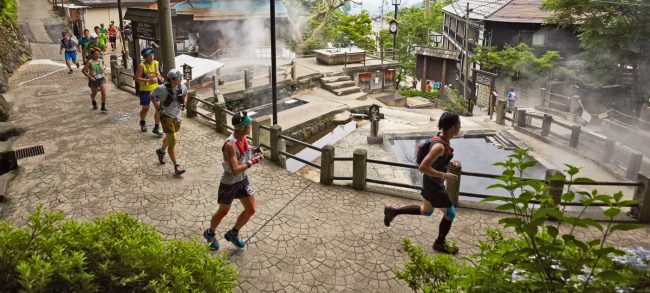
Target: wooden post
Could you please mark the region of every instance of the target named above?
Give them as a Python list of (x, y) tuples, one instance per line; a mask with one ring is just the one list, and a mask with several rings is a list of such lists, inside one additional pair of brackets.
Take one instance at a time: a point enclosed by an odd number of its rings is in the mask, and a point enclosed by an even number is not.
[(603, 153), (601, 159), (602, 163), (609, 163), (614, 154), (616, 145), (616, 141), (608, 137), (605, 142), (605, 147), (604, 145)]
[(637, 181), (642, 183), (644, 186), (637, 187), (634, 195), (633, 199), (639, 201), (639, 208), (633, 208), (631, 212), (636, 215), (640, 222), (645, 223), (650, 223), (650, 174), (646, 173), (639, 173), (637, 176)]
[(447, 182), (447, 186), (446, 186), (448, 194), (450, 195), (450, 199), (454, 205), (459, 206), (459, 196), (461, 180), (461, 176), (462, 166), (460, 161), (454, 160), (449, 165), (449, 172), (458, 176), (458, 180), (455, 182)]
[(223, 134), (227, 134), (228, 129), (225, 126), (227, 123), (225, 108), (226, 110), (226, 104), (222, 102), (218, 102), (214, 104), (214, 106), (215, 128), (216, 132)]
[(517, 109), (517, 126), (520, 127), (525, 128), (526, 126), (526, 110), (524, 109)]
[(422, 75), (421, 84), (421, 90), (423, 97), (424, 97), (427, 87), (426, 83), (427, 73), (427, 56), (423, 56), (425, 55), (422, 56), (424, 60), (423, 65)]
[(552, 169), (546, 170), (545, 179), (549, 187), (548, 191), (548, 195), (549, 195), (553, 198), (553, 202), (557, 205), (561, 203), (561, 199), (563, 192), (564, 184), (564, 180), (553, 180), (552, 177), (558, 175), (563, 175), (560, 171)]
[(440, 89), (437, 90), (440, 91), (446, 82), (446, 60), (448, 59), (443, 59), (442, 70), (441, 81), (442, 85)]
[(547, 90), (546, 88), (542, 88), (540, 89), (542, 100), (542, 104), (545, 108), (549, 108), (550, 104), (550, 102), (547, 96)]
[(353, 153), (353, 181), (352, 185), (354, 189), (361, 190), (365, 190), (366, 186), (367, 168), (366, 160), (367, 158), (367, 150), (363, 149), (356, 149)]
[(295, 82), (297, 77), (296, 68), (296, 62), (292, 60), (291, 65), (291, 78), (293, 82)]
[(499, 125), (505, 125), (506, 105), (506, 101), (501, 99), (499, 99), (498, 101), (497, 99), (497, 103), (496, 110), (497, 108), (496, 123)]
[(541, 135), (545, 137), (549, 136), (551, 128), (551, 125), (553, 121), (553, 117), (552, 116), (548, 114), (544, 114), (543, 122), (541, 131)]
[(628, 165), (626, 171), (626, 178), (629, 180), (633, 180), (638, 177), (637, 176), (637, 175), (640, 171), (641, 166), (643, 158), (642, 154), (635, 151), (634, 151), (630, 153), (630, 155)]
[(576, 95), (575, 95), (571, 97), (570, 102), (570, 113), (575, 115), (578, 112), (579, 106), (580, 97)]
[(193, 90), (188, 92), (188, 96), (187, 113), (186, 111), (187, 118), (195, 118), (197, 115), (198, 100), (196, 98), (196, 92), (197, 91)]
[(248, 91), (252, 86), (252, 72), (251, 70), (247, 68), (248, 69), (244, 69), (244, 82), (245, 90)]
[(320, 183), (324, 185), (330, 185), (333, 183), (334, 173), (334, 166), (335, 150), (334, 146), (328, 144), (323, 147), (321, 153), (321, 160), (320, 179)]
[(579, 142), (579, 138), (581, 130), (581, 127), (579, 126), (572, 126), (571, 130), (570, 147), (575, 148), (577, 148)]

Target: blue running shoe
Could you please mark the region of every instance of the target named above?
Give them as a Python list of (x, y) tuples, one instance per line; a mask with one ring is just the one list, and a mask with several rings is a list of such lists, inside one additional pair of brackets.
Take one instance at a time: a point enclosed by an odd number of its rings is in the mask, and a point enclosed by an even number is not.
[(245, 246), (245, 242), (244, 241), (239, 239), (238, 237), (238, 233), (236, 233), (232, 230), (229, 230), (224, 236), (224, 238), (228, 241), (232, 243), (239, 248), (243, 248)]
[(220, 246), (218, 242), (215, 239), (215, 233), (210, 231), (210, 229), (206, 229), (203, 233), (203, 237), (207, 240), (208, 243), (210, 243), (210, 248), (214, 250), (218, 250)]

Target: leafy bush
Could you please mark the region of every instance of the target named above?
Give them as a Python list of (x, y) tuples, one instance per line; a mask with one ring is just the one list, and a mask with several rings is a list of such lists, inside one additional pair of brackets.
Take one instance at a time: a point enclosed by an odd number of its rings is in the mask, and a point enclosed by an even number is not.
[[(647, 264), (642, 268), (620, 263), (616, 258), (627, 253), (607, 244), (607, 239), (617, 231), (625, 231), (643, 227), (641, 224), (625, 223), (614, 224), (612, 219), (622, 212), (622, 208), (632, 205), (635, 201), (623, 200), (620, 192), (613, 195), (604, 195), (595, 190), (591, 192), (575, 191), (568, 184), (568, 190), (558, 199), (548, 195), (549, 187), (544, 181), (519, 179), (525, 169), (534, 166), (535, 162), (528, 157), (527, 150), (519, 150), (505, 162), (495, 163), (505, 169), (499, 178), (501, 182), (488, 188), (500, 188), (509, 192), (510, 197), (491, 197), (484, 200), (505, 202), (496, 209), (513, 212), (514, 216), (504, 217), (499, 222), (502, 227), (514, 230), (516, 237), (505, 237), (500, 229), (487, 229), (487, 239), (478, 242), (479, 253), (469, 256), (464, 264), (446, 255), (427, 256), (421, 247), (414, 246), (405, 238), (403, 245), (410, 259), (403, 269), (392, 269), (398, 278), (407, 282), (412, 289), (427, 292), (609, 292), (642, 289), (649, 285), (650, 271)], [(594, 203), (602, 203), (606, 205), (602, 213), (609, 220), (604, 224), (583, 216), (587, 207)], [(568, 180), (564, 175), (556, 176), (553, 180), (565, 180), (569, 182), (592, 182), (587, 178), (578, 178), (579, 168), (567, 165)], [(565, 204), (554, 204), (561, 198), (562, 203), (573, 201), (580, 196), (580, 203), (584, 206), (578, 216), (567, 215)], [(575, 232), (576, 227), (599, 230), (601, 234), (597, 239), (580, 239)], [(519, 196), (515, 196), (515, 191), (521, 192)]]
[(415, 97), (417, 96), (424, 97), (431, 100), (435, 100), (439, 99), (439, 94), (437, 90), (433, 90), (428, 92), (424, 92), (424, 93), (420, 90), (415, 89), (411, 88), (402, 88), (399, 90), (399, 94), (406, 97)]
[(15, 22), (17, 19), (17, 8), (16, 1), (14, 0), (0, 0), (0, 18), (3, 19), (7, 19), (11, 21), (11, 22)]
[(506, 45), (502, 50), (498, 50), (494, 47), (490, 47), (480, 46), (476, 48), (476, 52), (472, 59), (481, 63), (481, 66), (486, 70), (501, 73), (515, 77), (518, 77), (520, 73), (529, 73), (534, 76), (548, 71), (558, 65), (562, 58), (558, 51), (547, 51), (542, 57), (536, 57), (532, 48), (523, 43), (520, 43), (516, 46)]
[(223, 257), (212, 257), (203, 246), (196, 243), (174, 240), (165, 242), (161, 235), (153, 228), (124, 213), (120, 212), (89, 222), (80, 223), (74, 220), (62, 221), (64, 215), (60, 212), (44, 213), (40, 205), (29, 218), (26, 228), (17, 228), (8, 222), (0, 221), (0, 292), (123, 292), (127, 291), (184, 292), (190, 291), (207, 292), (230, 292), (236, 282), (236, 272)]

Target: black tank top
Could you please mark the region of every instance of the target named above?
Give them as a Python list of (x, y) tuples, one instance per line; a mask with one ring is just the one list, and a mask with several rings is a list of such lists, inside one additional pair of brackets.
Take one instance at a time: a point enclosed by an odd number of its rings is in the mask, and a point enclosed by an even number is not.
[[(433, 140), (431, 147), (432, 148), (437, 144), (443, 144), (445, 150), (442, 156), (441, 156), (432, 163), (431, 167), (435, 170), (443, 173), (447, 173), (448, 171), (449, 164), (453, 157), (453, 150), (446, 139), (439, 136), (441, 140)], [(431, 188), (440, 188), (440, 185), (444, 183), (444, 179), (429, 176), (423, 173), (423, 189), (428, 190)]]

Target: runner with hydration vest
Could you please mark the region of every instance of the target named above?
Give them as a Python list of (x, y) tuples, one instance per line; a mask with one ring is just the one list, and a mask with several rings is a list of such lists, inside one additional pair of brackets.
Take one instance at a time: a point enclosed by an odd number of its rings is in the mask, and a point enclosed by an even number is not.
[(418, 168), (423, 174), (423, 189), (421, 193), (423, 200), (421, 205), (411, 205), (398, 208), (394, 208), (388, 206), (384, 208), (384, 224), (388, 227), (397, 215), (418, 215), (431, 216), (435, 208), (439, 208), (443, 213), (443, 217), (439, 225), (438, 237), (433, 244), (433, 249), (440, 252), (451, 254), (455, 254), (459, 251), (457, 247), (446, 241), (446, 237), (449, 232), (456, 213), (454, 205), (445, 187), (444, 182), (454, 182), (458, 180), (457, 176), (448, 172), (450, 162), (453, 157), (453, 148), (451, 148), (449, 141), (459, 133), (461, 126), (459, 115), (452, 112), (446, 112), (441, 115), (438, 126), (441, 131), (434, 137), (422, 144), (418, 150), (417, 156)]
[(160, 72), (159, 62), (155, 59), (154, 50), (151, 48), (146, 48), (141, 51), (141, 53), (144, 59), (138, 66), (135, 77), (136, 80), (139, 84), (139, 96), (141, 108), (140, 113), (140, 127), (142, 132), (146, 132), (147, 128), (145, 120), (151, 103), (153, 103), (156, 110), (154, 117), (155, 124), (152, 132), (162, 138), (163, 134), (160, 129), (160, 104), (155, 96), (151, 96), (151, 92), (158, 87), (159, 83), (163, 83), (164, 79)]

